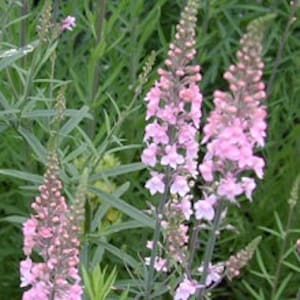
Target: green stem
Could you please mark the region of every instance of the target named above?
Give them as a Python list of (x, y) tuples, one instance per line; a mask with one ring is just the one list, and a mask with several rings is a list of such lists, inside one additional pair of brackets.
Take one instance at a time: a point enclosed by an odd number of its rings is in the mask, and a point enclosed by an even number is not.
[(165, 189), (160, 201), (156, 214), (156, 221), (153, 239), (153, 245), (151, 253), (150, 263), (149, 267), (149, 271), (147, 274), (146, 283), (145, 298), (146, 300), (150, 300), (151, 298), (151, 293), (153, 281), (154, 269), (155, 258), (157, 254), (159, 238), (160, 238), (161, 228), (161, 215), (162, 217), (164, 211), (164, 207), (168, 199), (171, 180), (171, 172), (169, 166), (166, 171)]
[[(203, 271), (202, 276), (200, 282), (201, 285), (205, 285), (209, 269), (209, 265), (211, 262), (216, 242), (217, 232), (220, 226), (221, 220), (221, 216), (224, 204), (224, 200), (220, 199), (217, 203), (215, 216), (212, 227), (210, 233), (208, 243), (207, 241), (203, 262)], [(202, 289), (198, 292), (198, 298), (196, 299), (204, 300), (204, 295), (205, 289), (206, 288)]]
[[(25, 46), (26, 42), (27, 21), (26, 19), (22, 19), (22, 20), (20, 23), (20, 47), (21, 47)], [(28, 12), (28, 0), (22, 0), (21, 15), (21, 17), (24, 17)], [(22, 62), (22, 66), (23, 68), (26, 63), (26, 55), (22, 57), (21, 62)]]
[(203, 35), (206, 35), (208, 28), (209, 19), (210, 9), (210, 2), (211, 1), (207, 0), (205, 2), (205, 14), (203, 24)]
[[(105, 19), (105, 14), (106, 0), (100, 0), (99, 3), (98, 24), (97, 29), (97, 33), (96, 48), (97, 48), (102, 39), (103, 26)], [(98, 86), (99, 84), (99, 73), (97, 61), (94, 61), (93, 79), (91, 95), (90, 104), (90, 108), (92, 108), (94, 102), (97, 95), (97, 92), (99, 88)], [(93, 137), (95, 132), (96, 126), (95, 116), (93, 114), (93, 118), (89, 121), (88, 126), (88, 133), (91, 138)], [(93, 109), (90, 110), (93, 112)]]
[(278, 68), (281, 62), (284, 48), (287, 43), (286, 42), (289, 34), (290, 28), (294, 21), (294, 18), (297, 10), (297, 6), (295, 3), (292, 7), (287, 25), (286, 24), (285, 30), (281, 38), (280, 42), (273, 67), (272, 69), (271, 76), (267, 84), (267, 90), (266, 92), (268, 96), (271, 94), (275, 77), (278, 71)]
[(277, 265), (273, 283), (271, 295), (271, 300), (276, 299), (276, 294), (277, 288), (279, 281), (281, 273), (283, 263), (284, 259), (284, 255), (286, 250), (288, 239), (288, 235), (290, 231), (290, 228), (292, 223), (292, 219), (294, 211), (294, 205), (290, 205), (289, 211), (288, 218), (284, 234), (284, 239), (281, 247)]
[(198, 244), (197, 246), (198, 240), (198, 236), (200, 229), (199, 225), (201, 224), (201, 221), (197, 221), (195, 225), (194, 226), (193, 231), (189, 248), (190, 251), (189, 252), (190, 254), (188, 262), (187, 271), (188, 269), (187, 275), (191, 280), (192, 265), (196, 251), (198, 248)]

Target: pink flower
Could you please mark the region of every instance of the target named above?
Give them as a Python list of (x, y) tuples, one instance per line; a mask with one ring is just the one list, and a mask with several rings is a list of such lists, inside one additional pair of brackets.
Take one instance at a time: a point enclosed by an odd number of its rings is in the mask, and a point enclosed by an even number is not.
[(205, 194), (205, 198), (206, 199), (197, 201), (194, 205), (195, 215), (196, 219), (199, 220), (203, 219), (208, 221), (212, 221), (214, 217), (215, 214), (214, 205), (216, 201), (216, 199), (215, 195), (210, 195), (208, 198)]
[(149, 138), (152, 138), (154, 143), (159, 144), (159, 143), (164, 144), (168, 144), (169, 140), (169, 138), (167, 134), (167, 126), (162, 126), (157, 123), (151, 123), (146, 126), (145, 131), (146, 131), (144, 139), (147, 140), (149, 140)]
[(156, 172), (151, 172), (152, 177), (146, 182), (145, 186), (150, 192), (152, 196), (158, 192), (162, 194), (164, 191), (165, 185), (163, 181), (164, 175)]
[[(210, 263), (209, 262), (208, 272), (205, 283), (206, 286), (209, 286), (215, 282), (217, 282), (222, 278), (222, 274), (224, 270), (224, 266), (221, 264), (214, 265), (214, 266)], [(199, 272), (203, 272), (203, 266), (200, 266), (198, 269)]]
[(31, 272), (32, 265), (32, 261), (28, 256), (26, 259), (20, 262), (20, 267), (21, 283), (20, 287), (25, 287), (31, 284), (35, 279)]
[(177, 165), (181, 164), (185, 161), (184, 160), (183, 156), (177, 153), (177, 149), (176, 145), (171, 145), (173, 146), (168, 145), (166, 148), (166, 154), (162, 156), (161, 163), (161, 164), (166, 166), (168, 165), (172, 167), (174, 169), (176, 169)]
[(28, 290), (23, 294), (22, 300), (31, 300), (44, 299), (48, 299), (49, 297), (50, 292), (48, 288), (44, 282), (38, 282), (35, 286)]
[(173, 105), (165, 105), (165, 107), (163, 108), (159, 108), (157, 111), (157, 115), (161, 120), (165, 121), (170, 124), (173, 125), (175, 125), (177, 120), (178, 109)]
[(157, 160), (156, 156), (157, 154), (158, 148), (156, 144), (152, 143), (153, 144), (148, 145), (148, 147), (144, 149), (144, 150), (141, 157), (143, 163), (150, 166), (155, 166)]
[(62, 22), (60, 26), (61, 31), (68, 30), (68, 31), (72, 31), (73, 29), (76, 25), (76, 18), (72, 16), (67, 16)]
[[(159, 272), (167, 272), (168, 268), (167, 270), (167, 260), (157, 256), (158, 257), (155, 257), (154, 265), (154, 269)], [(150, 261), (151, 259), (150, 257), (146, 257), (145, 259), (145, 263), (146, 265), (150, 265)]]
[(157, 83), (152, 87), (146, 96), (145, 100), (148, 102), (147, 108), (147, 112), (146, 119), (147, 120), (156, 114), (159, 109), (159, 105), (161, 93)]
[(185, 274), (185, 277), (183, 281), (181, 282), (176, 290), (174, 297), (174, 300), (188, 300), (190, 296), (194, 295), (200, 286), (195, 280), (189, 280)]
[(264, 169), (265, 164), (264, 160), (262, 158), (258, 157), (253, 157), (252, 162), (252, 166), (258, 178), (262, 179), (264, 174), (263, 167)]
[(83, 291), (82, 287), (78, 284), (73, 284), (69, 290), (65, 298), (62, 299), (65, 300), (80, 300), (82, 299)]
[(147, 242), (146, 247), (149, 249), (153, 249), (153, 242), (154, 241), (150, 240), (148, 241)]
[(251, 201), (252, 199), (252, 193), (256, 187), (255, 179), (247, 177), (241, 177), (242, 187), (244, 190), (248, 199)]
[(178, 175), (176, 176), (175, 176), (172, 184), (170, 190), (171, 193), (174, 194), (178, 193), (179, 195), (183, 197), (184, 196), (188, 193), (190, 188), (189, 187), (186, 178), (182, 176)]
[(185, 143), (189, 141), (193, 141), (193, 137), (195, 136), (196, 132), (196, 128), (193, 126), (189, 124), (184, 124), (180, 129), (178, 136), (178, 142), (181, 144), (185, 145)]
[(241, 184), (237, 183), (235, 178), (231, 177), (228, 177), (224, 179), (221, 179), (221, 181), (218, 187), (217, 192), (219, 196), (222, 196), (232, 201), (235, 201), (235, 197), (240, 195), (243, 191)]
[(191, 201), (190, 197), (186, 196), (177, 204), (177, 206), (183, 214), (184, 215), (186, 220), (189, 220), (191, 216), (193, 213)]
[(205, 179), (205, 181), (209, 182), (213, 181), (213, 167), (214, 165), (212, 160), (204, 160), (204, 161), (199, 167), (199, 169), (203, 178)]
[(23, 250), (25, 254), (26, 255), (30, 255), (35, 245), (35, 237), (37, 233), (36, 234), (36, 230), (38, 223), (38, 221), (33, 217), (31, 217), (31, 218), (24, 222), (23, 226), (24, 244)]

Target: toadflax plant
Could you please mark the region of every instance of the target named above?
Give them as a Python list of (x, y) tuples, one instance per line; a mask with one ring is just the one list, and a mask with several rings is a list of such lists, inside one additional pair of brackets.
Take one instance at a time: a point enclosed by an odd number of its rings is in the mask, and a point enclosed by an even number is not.
[[(264, 147), (266, 132), (266, 109), (262, 102), (266, 95), (265, 86), (261, 79), (263, 74), (262, 47), (263, 29), (270, 16), (253, 21), (248, 27), (248, 32), (242, 37), (237, 55), (237, 63), (230, 66), (224, 77), (229, 82), (230, 92), (214, 91), (214, 109), (211, 113), (204, 128), (202, 143), (207, 145), (207, 151), (203, 161), (198, 168), (196, 163), (198, 151), (197, 134), (200, 122), (202, 97), (197, 82), (201, 79), (199, 65), (190, 64), (196, 53), (194, 46), (197, 1), (190, 0), (184, 10), (175, 37), (175, 41), (169, 45), (168, 57), (165, 61), (166, 68), (158, 71), (160, 78), (146, 96), (147, 106), (146, 120), (150, 123), (146, 126), (144, 139), (147, 145), (142, 154), (142, 161), (151, 168), (151, 177), (145, 185), (152, 195), (162, 194), (156, 213), (156, 226), (153, 241), (149, 241), (147, 246), (151, 251), (151, 257), (146, 258), (146, 264), (151, 265), (147, 276), (146, 299), (150, 299), (153, 269), (160, 272), (172, 271), (173, 267), (183, 273), (175, 291), (174, 300), (187, 300), (194, 294), (202, 299), (207, 289), (218, 284), (226, 274), (232, 279), (235, 275), (231, 273), (235, 267), (237, 274), (250, 258), (239, 262), (240, 253), (231, 257), (227, 263), (212, 264), (212, 258), (216, 240), (216, 234), (219, 229), (225, 203), (237, 203), (237, 197), (243, 194), (251, 201), (256, 184), (251, 172), (261, 179), (263, 175), (264, 160), (255, 154), (256, 147)], [(206, 244), (202, 263), (195, 271), (193, 265), (200, 228), (206, 227), (211, 224), (210, 236)], [(204, 181), (202, 188), (203, 199), (199, 200), (192, 199), (189, 180), (197, 178), (198, 169)], [(164, 235), (163, 243), (159, 242), (161, 230)], [(189, 227), (189, 223), (195, 224), (192, 231)]]
[[(224, 201), (236, 203), (236, 197), (245, 194), (248, 199), (252, 200), (252, 193), (256, 186), (255, 179), (246, 175), (253, 171), (259, 179), (263, 178), (264, 160), (255, 154), (256, 148), (264, 146), (267, 126), (266, 121), (266, 108), (261, 102), (266, 97), (265, 86), (261, 79), (263, 74), (262, 47), (262, 42), (265, 24), (274, 15), (270, 15), (256, 20), (249, 24), (247, 33), (241, 38), (240, 49), (237, 53), (237, 63), (230, 66), (223, 77), (229, 82), (230, 92), (214, 91), (214, 109), (211, 113), (204, 128), (204, 136), (202, 143), (207, 143), (207, 152), (202, 163), (199, 167), (200, 172), (205, 182), (202, 188), (204, 197), (202, 200), (196, 202), (194, 206), (196, 219), (203, 219), (213, 223), (203, 260), (203, 265), (200, 269), (202, 276), (200, 283), (205, 286), (210, 285), (209, 274), (215, 271), (211, 263), (216, 237), (216, 233), (220, 224)], [(200, 296), (206, 289), (201, 288)]]
[[(265, 86), (261, 79), (263, 74), (262, 49), (262, 40), (265, 26), (268, 20), (273, 18), (273, 14), (253, 21), (248, 27), (248, 32), (241, 38), (240, 49), (237, 53), (237, 63), (230, 66), (224, 77), (229, 83), (231, 92), (227, 93), (216, 91), (214, 95), (215, 109), (211, 112), (207, 124), (204, 128), (204, 137), (202, 143), (207, 143), (207, 152), (199, 169), (205, 183), (202, 188), (204, 197), (195, 203), (196, 219), (203, 219), (212, 223), (209, 239), (207, 242), (202, 264), (198, 270), (201, 274), (200, 287), (196, 293), (202, 300), (207, 290), (218, 284), (225, 275), (230, 279), (238, 275), (241, 269), (251, 257), (254, 250), (249, 251), (245, 250), (246, 255), (242, 255), (243, 251), (234, 256), (224, 263), (213, 265), (212, 258), (217, 234), (221, 221), (224, 204), (229, 202), (236, 203), (236, 197), (245, 194), (249, 201), (256, 186), (254, 179), (249, 176), (253, 171), (261, 179), (263, 175), (264, 160), (253, 152), (259, 147), (264, 146), (266, 133), (266, 109), (262, 102), (266, 95)], [(251, 245), (258, 244), (254, 241)]]
[[(192, 213), (191, 206), (190, 188), (188, 180), (197, 176), (197, 162), (198, 144), (196, 138), (200, 120), (202, 97), (197, 82), (201, 79), (200, 66), (191, 63), (196, 54), (195, 47), (195, 31), (197, 7), (199, 5), (197, 0), (189, 0), (182, 14), (173, 43), (169, 45), (168, 57), (165, 61), (165, 69), (159, 69), (160, 78), (151, 89), (146, 97), (147, 105), (147, 112), (146, 119), (150, 123), (146, 126), (144, 139), (147, 145), (142, 154), (142, 161), (151, 168), (151, 178), (146, 182), (146, 186), (152, 195), (161, 194), (161, 200), (157, 210), (156, 227), (153, 241), (148, 244), (152, 251), (151, 257), (145, 260), (150, 266), (147, 281), (146, 299), (150, 296), (153, 273), (153, 267), (158, 271), (168, 271), (173, 263), (183, 263), (185, 259), (185, 251), (188, 240), (188, 228), (183, 222), (189, 219)], [(164, 258), (157, 255), (157, 248), (162, 226), (168, 232), (166, 253)]]
[[(62, 183), (58, 178), (59, 167), (57, 155), (54, 151), (50, 151), (48, 158), (47, 170), (44, 176), (44, 183), (39, 187), (40, 195), (36, 197), (32, 207), (35, 212), (23, 225), (24, 243), (23, 251), (27, 258), (20, 263), (21, 283), (21, 287), (31, 287), (23, 293), (23, 300), (43, 299), (56, 300), (80, 300), (83, 293), (78, 269), (79, 263), (79, 235), (83, 212), (83, 207), (80, 200), (76, 201), (73, 206), (69, 208), (62, 193)], [(31, 258), (33, 251), (37, 252), (42, 258), (43, 262), (33, 262)]]

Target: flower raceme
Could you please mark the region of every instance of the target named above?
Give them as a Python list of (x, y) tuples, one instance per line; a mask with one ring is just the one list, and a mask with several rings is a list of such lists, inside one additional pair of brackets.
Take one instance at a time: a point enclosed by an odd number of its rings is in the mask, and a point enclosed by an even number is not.
[[(154, 85), (146, 96), (147, 107), (146, 118), (149, 122), (145, 129), (144, 139), (146, 146), (142, 154), (142, 162), (151, 168), (151, 177), (145, 185), (152, 195), (159, 194), (169, 195), (162, 212), (158, 213), (162, 215), (161, 226), (166, 236), (168, 261), (159, 257), (155, 257), (154, 267), (157, 271), (166, 270), (170, 265), (169, 257), (175, 262), (183, 263), (188, 241), (188, 226), (182, 223), (190, 218), (193, 213), (190, 194), (189, 179), (197, 176), (197, 157), (198, 151), (197, 132), (199, 127), (201, 114), (202, 95), (197, 84), (201, 79), (200, 66), (191, 64), (196, 53), (195, 48), (195, 30), (197, 9), (199, 5), (197, 0), (189, 0), (183, 12), (179, 23), (176, 28), (175, 41), (169, 45), (168, 57), (165, 61), (165, 69), (158, 69), (160, 78)], [(146, 264), (151, 263), (147, 257)], [(161, 262), (165, 262), (164, 267), (161, 266)]]
[(197, 166), (196, 162), (198, 149), (198, 144), (196, 140), (197, 130), (200, 121), (202, 97), (197, 83), (201, 78), (199, 65), (189, 65), (196, 53), (194, 48), (195, 42), (196, 2), (198, 1), (190, 0), (182, 16), (180, 23), (177, 27), (177, 32), (175, 36), (175, 42), (169, 45), (168, 57), (165, 61), (166, 69), (159, 69), (160, 78), (151, 89), (146, 96), (147, 108), (146, 120), (150, 123), (146, 126), (144, 139), (147, 145), (142, 154), (142, 162), (152, 168), (151, 177), (147, 182), (146, 185), (152, 195), (158, 193), (163, 194), (166, 187), (166, 169), (170, 169), (171, 177), (170, 188), (173, 195), (185, 196), (190, 190), (187, 181), (189, 177), (195, 177)]
[[(214, 221), (204, 255), (203, 266), (198, 270), (202, 272), (201, 282), (208, 286), (213, 283), (217, 285), (224, 275), (220, 274), (220, 267), (217, 274), (213, 274), (212, 259), (217, 230), (222, 219), (222, 204), (225, 199), (235, 203), (238, 196), (245, 194), (248, 199), (252, 201), (252, 193), (256, 186), (254, 179), (243, 174), (250, 171), (255, 173), (260, 180), (263, 176), (264, 159), (254, 154), (255, 148), (264, 146), (267, 126), (266, 121), (266, 108), (261, 102), (266, 97), (265, 86), (261, 79), (263, 74), (262, 50), (263, 26), (273, 15), (254, 20), (248, 27), (248, 31), (242, 38), (240, 42), (240, 49), (237, 53), (237, 63), (230, 66), (224, 77), (229, 82), (230, 92), (214, 91), (214, 110), (210, 113), (207, 123), (204, 127), (204, 135), (202, 143), (207, 145), (207, 151), (199, 170), (204, 180), (203, 193), (205, 199), (197, 201), (194, 205), (196, 219), (201, 220)], [(251, 256), (245, 256), (240, 260), (241, 254), (238, 259), (232, 257), (227, 264), (221, 267), (229, 274), (231, 278), (238, 275), (241, 268), (247, 263)], [(206, 288), (201, 288), (197, 295), (202, 299)], [(217, 208), (215, 213), (215, 205)]]
[[(78, 268), (79, 264), (79, 225), (81, 214), (74, 208), (69, 210), (64, 197), (61, 193), (62, 184), (58, 177), (58, 161), (55, 153), (50, 153), (48, 161), (47, 171), (44, 177), (44, 182), (39, 188), (40, 194), (32, 205), (35, 212), (23, 225), (24, 245), (23, 250), (27, 258), (20, 263), (21, 283), (21, 287), (31, 286), (24, 293), (22, 299), (27, 300), (45, 299), (54, 300), (80, 300), (83, 292), (80, 280)], [(32, 261), (30, 257), (34, 249), (41, 257), (44, 261), (37, 263)]]
[[(246, 171), (253, 171), (260, 180), (263, 176), (264, 159), (254, 154), (255, 148), (264, 146), (267, 126), (266, 121), (266, 107), (260, 103), (266, 97), (265, 86), (261, 79), (263, 74), (262, 49), (261, 43), (263, 36), (259, 20), (251, 23), (248, 27), (248, 31), (242, 38), (240, 42), (240, 49), (237, 53), (237, 63), (233, 65), (225, 72), (224, 77), (229, 83), (230, 89), (230, 93), (216, 90), (214, 94), (214, 102), (215, 108), (209, 115), (207, 123), (204, 127), (204, 136), (202, 143), (207, 145), (207, 152), (202, 163), (199, 167), (200, 172), (208, 187), (214, 186), (212, 194), (216, 199), (225, 198), (235, 203), (238, 196), (244, 193), (250, 201), (252, 198), (252, 193), (256, 186), (254, 179), (242, 174)], [(202, 204), (196, 203), (196, 207), (205, 206), (202, 202), (207, 200), (200, 200)]]

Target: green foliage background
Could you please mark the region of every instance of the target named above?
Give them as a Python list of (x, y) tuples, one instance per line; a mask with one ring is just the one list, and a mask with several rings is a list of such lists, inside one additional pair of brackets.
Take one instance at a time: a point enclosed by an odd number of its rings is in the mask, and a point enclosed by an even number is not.
[[(65, 129), (60, 151), (62, 159), (62, 173), (67, 193), (71, 195), (80, 173), (74, 160), (80, 157), (91, 157), (97, 153), (114, 153), (122, 165), (114, 164), (99, 171), (108, 184), (112, 179), (118, 188), (115, 197), (122, 195), (122, 199), (136, 208), (146, 209), (149, 201), (153, 201), (143, 186), (148, 174), (138, 163), (142, 145), (145, 109), (143, 95), (157, 78), (156, 71), (163, 61), (184, 1), (164, 0), (106, 0), (105, 20), (99, 37), (99, 21), (101, 14), (100, 0), (53, 1), (55, 17), (57, 21), (68, 15), (76, 16), (77, 26), (73, 31), (63, 33), (56, 48), (57, 59), (53, 78), (51, 79), (51, 59), (54, 49), (39, 46), (30, 53), (5, 66), (4, 59), (0, 59), (0, 204), (0, 300), (20, 299), (18, 264), (22, 257), (21, 223), (30, 213), (30, 207), (39, 179), (34, 175), (42, 175), (44, 170), (45, 148), (49, 136), (48, 127), (52, 100), (60, 86), (68, 82), (65, 97), (69, 112), (70, 130)], [(197, 60), (202, 66), (203, 79), (200, 85), (205, 96), (204, 109), (204, 119), (211, 108), (212, 93), (215, 88), (227, 88), (222, 75), (234, 58), (238, 45), (238, 41), (248, 22), (267, 13), (274, 12), (278, 15), (268, 30), (264, 45), (264, 59), (266, 63), (265, 82), (269, 82), (277, 59), (279, 64), (266, 101), (269, 114), (268, 142), (262, 153), (267, 162), (265, 178), (260, 182), (252, 204), (241, 199), (241, 207), (231, 207), (228, 214), (230, 224), (236, 226), (238, 233), (224, 233), (217, 249), (216, 259), (225, 260), (231, 254), (242, 248), (253, 238), (262, 234), (262, 241), (255, 257), (241, 277), (231, 282), (225, 281), (215, 293), (213, 299), (271, 299), (270, 291), (283, 240), (283, 233), (288, 215), (288, 199), (293, 183), (300, 171), (300, 22), (297, 18), (287, 33), (281, 57), (277, 58), (278, 49), (290, 17), (291, 8), (287, 1), (202, 0), (199, 14), (197, 44)], [(95, 245), (85, 252), (89, 261), (106, 265), (111, 269), (116, 266), (118, 281), (129, 277), (115, 249), (119, 248), (129, 254), (136, 261), (146, 255), (145, 244), (151, 233), (151, 229), (139, 229), (137, 224), (131, 223), (123, 230), (106, 227), (96, 232)], [(27, 1), (0, 1), (0, 52), (14, 47), (18, 48), (37, 40), (36, 26), (44, 1), (28, 1), (28, 8), (22, 11), (21, 4)], [(295, 240), (300, 237), (299, 202), (293, 210), (292, 230), (288, 236), (283, 265), (279, 282), (277, 299), (295, 299), (300, 280), (300, 265), (294, 250)], [(157, 59), (143, 92), (130, 107), (135, 88), (138, 84), (138, 78), (147, 57), (153, 49), (157, 52)], [(107, 211), (110, 206), (104, 201), (100, 206)], [(131, 221), (124, 216), (115, 223)], [(103, 176), (105, 170), (112, 170), (111, 175)], [(106, 137), (115, 128), (108, 143)], [(108, 202), (115, 200), (101, 194)]]

